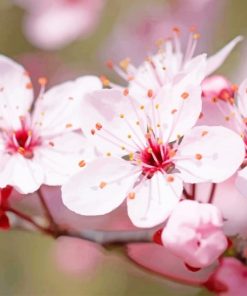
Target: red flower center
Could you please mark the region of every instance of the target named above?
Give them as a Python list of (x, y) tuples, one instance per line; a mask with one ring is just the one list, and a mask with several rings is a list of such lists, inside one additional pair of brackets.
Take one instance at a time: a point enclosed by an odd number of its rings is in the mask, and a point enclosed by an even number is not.
[(151, 178), (154, 174), (154, 173), (158, 171), (162, 172), (171, 173), (175, 166), (172, 162), (171, 158), (175, 153), (171, 146), (167, 144), (168, 145), (161, 144), (158, 140), (154, 138), (150, 139), (148, 139), (149, 147), (146, 148), (140, 152), (139, 153), (139, 161), (141, 162), (143, 175), (147, 175), (147, 178)]
[(17, 153), (21, 154), (23, 157), (28, 158), (32, 158), (34, 154), (33, 155), (34, 148), (40, 145), (41, 145), (41, 139), (33, 134), (33, 131), (27, 129), (23, 127), (22, 129), (12, 132), (11, 131), (8, 135), (7, 148), (8, 153), (12, 154)]

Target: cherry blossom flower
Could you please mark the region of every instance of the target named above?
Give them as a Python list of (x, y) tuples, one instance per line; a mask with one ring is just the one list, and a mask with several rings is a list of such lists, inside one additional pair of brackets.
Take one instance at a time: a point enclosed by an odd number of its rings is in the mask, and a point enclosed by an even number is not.
[[(244, 80), (239, 87), (230, 83), (227, 79), (221, 76), (214, 76), (206, 79), (203, 83), (202, 88), (203, 88), (204, 104), (203, 116), (199, 122), (199, 124), (215, 124), (217, 123), (225, 126), (233, 130), (239, 134), (243, 138), (246, 148), (247, 136), (247, 130), (246, 126), (247, 110), (246, 104), (247, 96), (247, 80)], [(240, 192), (241, 192), (244, 197), (246, 193), (247, 183), (247, 170), (246, 165), (247, 155), (245, 155), (245, 159), (241, 165), (238, 174), (236, 178), (236, 185)]]
[[(243, 39), (240, 35), (234, 39), (218, 52), (214, 55), (206, 59), (206, 54), (203, 54), (193, 57), (200, 35), (194, 30), (190, 33), (187, 48), (182, 51), (179, 37), (180, 31), (178, 28), (173, 28), (173, 39), (164, 41), (162, 39), (159, 44), (159, 52), (155, 55), (147, 57), (144, 63), (143, 63), (137, 68), (132, 64), (129, 58), (122, 60), (118, 66), (109, 61), (108, 66), (116, 71), (120, 76), (122, 78), (128, 82), (128, 88), (136, 98), (140, 98), (141, 102), (145, 98), (147, 98), (148, 91), (152, 91), (153, 95), (157, 94), (160, 88), (166, 84), (174, 80), (179, 79), (179, 76), (190, 72), (190, 77), (194, 82), (196, 84), (200, 84), (204, 78), (212, 73), (223, 64), (224, 61), (236, 45), (238, 43)], [(110, 83), (107, 79), (103, 79), (103, 83), (114, 88), (119, 88), (120, 86)]]
[(100, 14), (104, 5), (104, 0), (44, 0), (40, 1), (34, 0), (15, 0), (16, 4), (24, 7), (27, 11), (27, 15), (24, 21), (24, 31), (28, 39), (36, 46), (47, 50), (58, 49), (81, 37), (86, 37), (93, 31), (99, 20)]
[(224, 258), (220, 261), (220, 265), (209, 279), (205, 285), (208, 289), (216, 293), (220, 296), (233, 296), (237, 295), (240, 296), (245, 296), (247, 293), (247, 267), (237, 259), (230, 257)]
[[(157, 40), (164, 37), (169, 37), (171, 28), (176, 25), (182, 28), (189, 28), (195, 24), (199, 31), (203, 33), (203, 39), (198, 48), (198, 52), (209, 48), (213, 41), (213, 36), (211, 33), (214, 28), (216, 23), (220, 23), (223, 18), (222, 12), (226, 4), (222, 1), (202, 0), (203, 1), (189, 0), (185, 1), (181, 0), (169, 1), (160, 3), (156, 2), (148, 2), (141, 5), (134, 5), (127, 15), (120, 16), (117, 23), (114, 26), (113, 31), (107, 40), (102, 52), (100, 48), (100, 55), (108, 58), (111, 56), (118, 60), (131, 56), (132, 60), (136, 63), (141, 62), (146, 56), (146, 52), (153, 52)], [(182, 44), (187, 41), (182, 37)]]
[(214, 205), (208, 204), (202, 204), (195, 201), (185, 200), (177, 204), (169, 218), (167, 223), (162, 232), (162, 236), (161, 236), (163, 245), (177, 256), (184, 260), (185, 264), (194, 268), (200, 268), (208, 266), (215, 262), (222, 253), (226, 250), (228, 243), (226, 238), (222, 230), (223, 220), (220, 212)]
[[(102, 152), (102, 156), (92, 162), (87, 163), (85, 168), (62, 187), (63, 202), (70, 210), (83, 215), (101, 215), (109, 212), (116, 208), (127, 198), (128, 214), (133, 224), (139, 227), (151, 227), (164, 222), (181, 197), (184, 182), (192, 183), (207, 182), (221, 182), (231, 176), (238, 168), (244, 157), (244, 145), (241, 137), (226, 128), (218, 126), (214, 127), (202, 126), (193, 128), (201, 112), (201, 87), (193, 83), (194, 72), (184, 75), (176, 82), (166, 84), (155, 97), (151, 91), (149, 95), (149, 104), (141, 105), (135, 100), (130, 91), (114, 89), (97, 91), (88, 95), (84, 100), (86, 112), (82, 112), (84, 132), (94, 140), (97, 148)], [(231, 152), (231, 147), (235, 147), (235, 154)]]
[(69, 176), (77, 171), (83, 153), (88, 153), (85, 145), (86, 141), (81, 134), (75, 132), (78, 128), (78, 120), (77, 107), (82, 97), (89, 91), (101, 88), (101, 84), (97, 77), (89, 76), (81, 77), (74, 81), (64, 83), (54, 87), (44, 94), (44, 89), (46, 81), (44, 77), (40, 79), (41, 89), (40, 94), (34, 105), (33, 98), (32, 84), (28, 75), (24, 68), (8, 58), (0, 56), (0, 96), (1, 100), (0, 107), (0, 160), (2, 169), (0, 173), (0, 187), (4, 187), (9, 184), (21, 193), (29, 193), (38, 189), (41, 184), (54, 185), (61, 185)]

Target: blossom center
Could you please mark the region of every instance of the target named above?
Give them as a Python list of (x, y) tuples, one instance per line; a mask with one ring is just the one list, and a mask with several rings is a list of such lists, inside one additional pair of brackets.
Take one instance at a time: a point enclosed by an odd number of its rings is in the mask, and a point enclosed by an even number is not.
[(32, 130), (26, 129), (24, 126), (21, 130), (13, 131), (8, 133), (7, 147), (7, 152), (11, 154), (18, 153), (22, 155), (24, 157), (29, 159), (33, 158), (34, 154), (34, 148), (40, 145), (41, 145), (41, 141), (40, 137), (35, 136)]
[(152, 138), (153, 139), (148, 139), (148, 144), (150, 145), (143, 150), (139, 152), (137, 152), (137, 156), (136, 158), (142, 167), (142, 173), (148, 177), (146, 178), (151, 178), (155, 173), (159, 171), (162, 172), (170, 173), (175, 167), (171, 159), (175, 152), (174, 151), (170, 145), (160, 143), (158, 139)]

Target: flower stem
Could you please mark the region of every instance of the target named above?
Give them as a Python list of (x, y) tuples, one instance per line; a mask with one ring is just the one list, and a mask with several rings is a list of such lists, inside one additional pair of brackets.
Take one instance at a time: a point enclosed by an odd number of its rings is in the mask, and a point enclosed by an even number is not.
[(212, 184), (209, 196), (208, 203), (213, 203), (216, 190), (217, 185), (214, 183), (212, 183)]
[(54, 220), (53, 215), (52, 215), (50, 210), (48, 206), (44, 196), (42, 192), (41, 187), (37, 192), (38, 195), (42, 206), (44, 210), (46, 216), (49, 222), (51, 228), (54, 230), (58, 229), (58, 227), (55, 221)]
[(8, 208), (7, 212), (9, 212), (15, 214), (15, 215), (23, 220), (24, 220), (28, 222), (31, 224), (36, 228), (43, 233), (50, 235), (54, 235), (53, 234), (52, 230), (51, 230), (48, 228), (43, 227), (40, 225), (29, 216), (13, 208)]

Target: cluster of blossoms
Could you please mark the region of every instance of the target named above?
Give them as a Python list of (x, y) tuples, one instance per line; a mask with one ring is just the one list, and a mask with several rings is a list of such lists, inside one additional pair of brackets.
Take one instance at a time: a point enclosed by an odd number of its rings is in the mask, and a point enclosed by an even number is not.
[[(246, 155), (247, 135), (247, 80), (238, 87), (222, 76), (210, 76), (222, 63), (242, 37), (237, 37), (216, 54), (210, 57), (205, 54), (193, 57), (199, 35), (194, 30), (190, 33), (187, 48), (183, 52), (179, 39), (179, 30), (175, 28), (171, 39), (159, 42), (159, 49), (156, 55), (150, 56), (136, 69), (127, 58), (117, 65), (109, 60), (108, 67), (116, 71), (125, 81), (124, 85), (114, 84), (105, 77), (86, 76), (61, 84), (45, 92), (46, 79), (40, 78), (40, 92), (37, 99), (33, 100), (32, 84), (28, 74), (22, 67), (6, 57), (0, 56), (0, 160), (2, 164), (0, 174), (1, 200), (0, 228), (9, 227), (8, 211), (13, 212), (7, 201), (12, 188), (23, 194), (34, 193), (43, 184), (54, 186), (62, 185), (62, 199), (65, 206), (75, 213), (87, 216), (104, 215), (114, 210), (126, 200), (128, 216), (135, 227), (152, 229), (155, 249), (152, 251), (153, 244), (148, 244), (147, 253), (156, 252), (158, 246), (156, 259), (169, 255), (179, 262), (180, 271), (176, 277), (181, 280), (191, 278), (222, 295), (230, 295), (237, 283), (226, 280), (230, 270), (241, 283), (237, 285), (237, 295), (245, 295), (247, 291), (245, 280), (247, 276), (245, 233), (237, 227), (230, 233), (227, 226), (233, 223), (216, 200), (216, 188), (233, 178), (233, 184), (244, 198), (247, 181)], [(148, 267), (147, 256), (138, 256), (130, 246), (129, 256), (141, 265)], [(206, 184), (211, 187), (208, 195), (201, 188)], [(221, 196), (222, 203), (228, 204), (227, 196)], [(233, 258), (226, 258), (230, 253)]]

